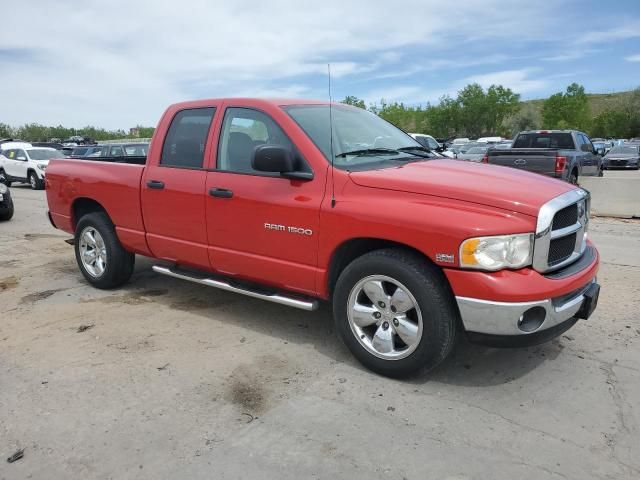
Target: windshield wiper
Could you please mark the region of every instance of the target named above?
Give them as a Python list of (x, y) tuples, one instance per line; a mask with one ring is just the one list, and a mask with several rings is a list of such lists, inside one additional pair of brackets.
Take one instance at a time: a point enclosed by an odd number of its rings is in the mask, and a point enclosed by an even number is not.
[[(432, 150), (427, 148), (423, 146), (409, 146), (407, 147), (402, 147), (397, 149), (398, 151), (403, 152), (409, 152), (418, 156), (425, 158), (433, 158), (428, 154), (432, 154), (433, 152)], [(415, 152), (424, 152), (423, 154), (417, 153)]]
[(368, 148), (366, 149), (362, 149), (345, 152), (336, 155), (336, 157), (357, 156), (371, 155), (382, 154), (396, 154), (400, 153), (400, 150), (397, 150), (385, 148)]

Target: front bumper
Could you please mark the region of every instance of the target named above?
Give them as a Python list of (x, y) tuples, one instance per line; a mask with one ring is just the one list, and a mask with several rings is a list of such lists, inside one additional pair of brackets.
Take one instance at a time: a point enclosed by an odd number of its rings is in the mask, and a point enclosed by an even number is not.
[(581, 309), (587, 300), (592, 285), (597, 285), (595, 279), (576, 291), (559, 297), (525, 302), (501, 302), (462, 297), (456, 297), (457, 302), (463, 324), (466, 331), (480, 334), (509, 337), (530, 335), (551, 329), (569, 320), (582, 315)]
[(596, 307), (599, 289), (596, 277), (599, 264), (599, 254), (590, 241), (581, 259), (566, 267), (543, 275), (529, 268), (513, 271), (485, 272), (448, 269), (445, 272), (455, 294), (462, 323), (470, 340), (494, 346), (523, 346), (539, 344), (558, 336), (568, 329), (580, 318), (587, 318)]
[(605, 168), (618, 169), (624, 169), (629, 168), (633, 169), (638, 168), (639, 162), (636, 160), (609, 160), (605, 161), (603, 167)]

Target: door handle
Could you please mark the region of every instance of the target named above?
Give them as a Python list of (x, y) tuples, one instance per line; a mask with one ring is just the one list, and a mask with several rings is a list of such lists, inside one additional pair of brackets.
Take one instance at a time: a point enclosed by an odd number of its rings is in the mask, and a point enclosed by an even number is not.
[(212, 188), (209, 190), (209, 194), (214, 197), (223, 198), (231, 198), (233, 197), (233, 193), (231, 190), (219, 188)]
[(152, 189), (163, 189), (165, 185), (164, 186), (164, 182), (155, 180), (148, 180), (147, 182), (147, 186)]

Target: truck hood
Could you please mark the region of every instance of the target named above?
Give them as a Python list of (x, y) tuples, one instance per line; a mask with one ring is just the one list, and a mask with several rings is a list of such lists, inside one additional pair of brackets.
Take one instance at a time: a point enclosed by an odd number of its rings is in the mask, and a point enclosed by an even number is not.
[(481, 204), (537, 217), (540, 207), (551, 199), (575, 188), (573, 185), (551, 178), (511, 168), (453, 160), (442, 159), (410, 163), (387, 169), (355, 172), (350, 173), (351, 180), (359, 186), (421, 194)]

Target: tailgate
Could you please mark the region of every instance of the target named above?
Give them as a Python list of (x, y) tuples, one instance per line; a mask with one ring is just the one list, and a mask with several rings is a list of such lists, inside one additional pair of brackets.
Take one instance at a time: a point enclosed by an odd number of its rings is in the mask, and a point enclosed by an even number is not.
[(506, 150), (498, 150), (490, 151), (488, 155), (489, 163), (490, 164), (510, 167), (547, 175), (555, 175), (555, 167), (557, 150), (553, 149), (510, 149)]

